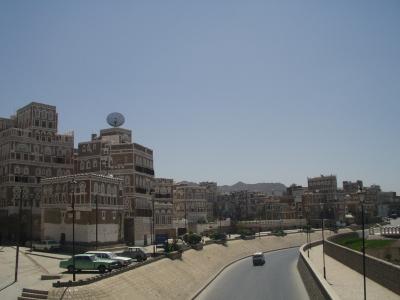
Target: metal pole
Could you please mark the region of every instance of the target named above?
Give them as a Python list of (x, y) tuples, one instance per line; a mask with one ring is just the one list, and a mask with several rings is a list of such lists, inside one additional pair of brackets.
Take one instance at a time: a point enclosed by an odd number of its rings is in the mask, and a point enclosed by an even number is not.
[(365, 231), (364, 214), (364, 205), (365, 204), (361, 203), (362, 211), (362, 232), (363, 248), (362, 246), (363, 252), (363, 278), (364, 296), (364, 300), (366, 300), (366, 280), (365, 263)]
[(185, 202), (184, 201), (185, 205), (185, 225), (186, 233), (188, 233), (187, 222), (187, 199), (184, 200)]
[(73, 281), (76, 281), (75, 262), (75, 186), (76, 182), (74, 180), (73, 184), (72, 207), (73, 218), (72, 231), (72, 237), (73, 241), (72, 246), (72, 250), (73, 254), (72, 258), (73, 262)]
[(309, 253), (311, 245), (310, 240), (310, 226), (308, 221), (306, 235), (308, 247), (308, 252), (307, 250), (308, 257), (310, 257)]
[(15, 282), (17, 282), (18, 278), (18, 273), (19, 255), (20, 236), (21, 227), (21, 223), (22, 205), (22, 201), (23, 189), (24, 188), (20, 187), (20, 195), (19, 200), (20, 200), (19, 204), (18, 223), (17, 240), (16, 251), (16, 255), (15, 274)]
[(152, 199), (152, 231), (153, 247), (153, 257), (155, 257), (156, 248), (155, 247), (155, 216), (155, 209), (154, 198), (154, 194), (151, 195)]
[(30, 252), (34, 251), (33, 250), (33, 196), (31, 199), (30, 216), (30, 230), (31, 228), (30, 233)]
[(322, 218), (322, 242), (323, 250), (322, 248), (323, 256), (323, 268), (324, 278), (326, 281), (326, 273), (325, 260), (324, 243), (325, 243), (324, 238), (324, 218)]
[(95, 232), (96, 244), (95, 246), (97, 251), (98, 247), (98, 195), (96, 195), (96, 201), (95, 205), (96, 213), (95, 219), (96, 223)]

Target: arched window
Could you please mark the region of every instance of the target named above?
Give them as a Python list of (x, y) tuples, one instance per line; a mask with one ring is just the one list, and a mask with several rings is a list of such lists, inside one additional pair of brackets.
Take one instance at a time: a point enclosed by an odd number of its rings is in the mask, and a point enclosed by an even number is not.
[(94, 184), (93, 191), (94, 189), (94, 193), (98, 193), (98, 184), (96, 181)]
[(86, 162), (86, 167), (87, 169), (91, 169), (91, 164), (89, 160)]
[(84, 161), (81, 161), (80, 164), (80, 170), (84, 170), (85, 169), (85, 165)]

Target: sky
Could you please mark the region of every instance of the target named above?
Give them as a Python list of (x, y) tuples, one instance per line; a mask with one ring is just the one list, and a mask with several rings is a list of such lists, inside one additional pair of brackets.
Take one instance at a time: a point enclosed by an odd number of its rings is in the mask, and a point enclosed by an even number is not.
[(132, 129), (134, 141), (153, 149), (156, 176), (193, 181), (215, 181), (219, 184), (270, 182), (307, 184), (307, 177), (336, 174), (339, 181), (363, 179), (365, 185), (380, 184), (383, 190), (400, 192), (400, 1), (373, 1), (160, 1), (37, 1), (1, 0), (0, 5), (0, 116), (8, 117), (19, 108), (33, 101), (55, 105), (58, 111), (60, 132), (74, 131), (75, 143), (90, 140), (90, 135), (108, 126), (105, 120), (108, 114), (116, 111), (124, 114), (126, 121), (123, 127)]

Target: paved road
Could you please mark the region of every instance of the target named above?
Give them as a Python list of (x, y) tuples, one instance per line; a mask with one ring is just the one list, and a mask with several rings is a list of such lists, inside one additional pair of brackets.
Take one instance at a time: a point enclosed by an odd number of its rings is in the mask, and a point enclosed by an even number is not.
[(251, 258), (244, 259), (230, 266), (226, 269), (201, 293), (197, 299), (202, 300), (231, 300), (235, 299), (256, 300), (263, 299), (284, 300), (297, 299), (295, 300), (310, 299), (307, 293), (296, 267), (298, 256), (298, 248), (265, 253), (266, 260), (266, 264), (262, 266), (253, 267)]

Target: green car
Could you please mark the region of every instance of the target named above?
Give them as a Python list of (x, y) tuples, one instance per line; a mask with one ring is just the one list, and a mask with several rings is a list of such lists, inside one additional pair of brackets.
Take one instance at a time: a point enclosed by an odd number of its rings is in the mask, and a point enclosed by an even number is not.
[[(75, 270), (79, 271), (84, 270), (97, 270), (101, 273), (103, 273), (107, 270), (110, 271), (119, 267), (118, 261), (107, 259), (99, 258), (92, 254), (80, 254), (75, 256)], [(68, 270), (68, 272), (72, 273), (74, 269), (73, 266), (73, 261), (72, 256), (70, 259), (61, 261), (58, 267), (63, 268)]]

